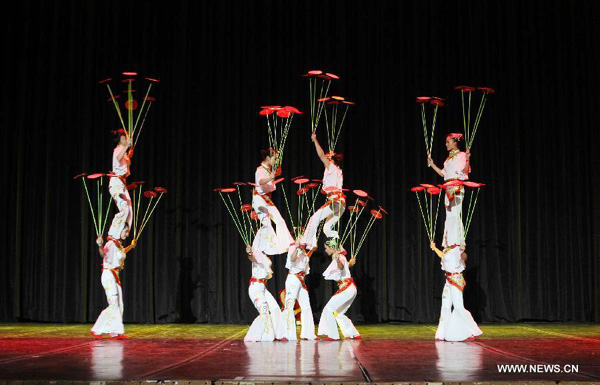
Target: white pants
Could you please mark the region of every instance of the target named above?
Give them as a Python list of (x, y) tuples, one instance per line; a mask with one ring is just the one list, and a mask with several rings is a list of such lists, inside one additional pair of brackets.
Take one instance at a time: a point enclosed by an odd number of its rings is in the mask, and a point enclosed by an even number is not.
[[(275, 255), (285, 253), (293, 242), (293, 239), (288, 229), (285, 221), (276, 206), (268, 205), (261, 195), (253, 195), (252, 206), (258, 216), (261, 226), (255, 237), (252, 247), (254, 251), (262, 252), (268, 255)], [(273, 229), (272, 222), (275, 222), (276, 230)]]
[(263, 283), (254, 282), (249, 285), (248, 294), (259, 313), (251, 325), (243, 341), (251, 342), (268, 341), (275, 341), (277, 329), (281, 320), (281, 311), (275, 299), (267, 289)]
[(444, 247), (455, 245), (465, 246), (465, 242), (464, 227), (462, 217), (462, 205), (464, 198), (464, 191), (462, 187), (456, 194), (451, 202), (446, 194), (445, 197), (446, 217), (444, 227), (444, 233), (442, 245)]
[(317, 246), (318, 241), (316, 236), (319, 225), (322, 220), (326, 220), (323, 226), (323, 232), (327, 238), (339, 238), (338, 232), (333, 227), (339, 220), (345, 210), (345, 206), (340, 202), (332, 202), (332, 203), (317, 210), (310, 218), (307, 226), (302, 238), (301, 243), (307, 245), (307, 249), (311, 249)]
[[(120, 178), (115, 177), (111, 177), (109, 184), (109, 193), (114, 200), (119, 212), (114, 217), (111, 225), (126, 221), (130, 229), (132, 224), (133, 216), (133, 209), (130, 195), (125, 185)], [(117, 237), (121, 237), (119, 233)]]
[(357, 287), (352, 283), (350, 286), (340, 293), (333, 296), (328, 302), (322, 312), (318, 330), (318, 335), (325, 335), (333, 339), (341, 339), (337, 328), (338, 324), (345, 338), (360, 336), (360, 334), (354, 326), (352, 322), (345, 314), (354, 300), (357, 294)]
[(117, 282), (113, 274), (110, 270), (103, 270), (101, 280), (107, 299), (108, 307), (103, 310), (98, 318), (91, 331), (96, 334), (106, 334), (117, 335), (124, 334), (123, 315), (124, 306), (121, 286)]
[(478, 336), (483, 333), (475, 322), (470, 312), (464, 308), (463, 299), (463, 293), (461, 290), (447, 282), (446, 283), (443, 290), (441, 311), (439, 323), (436, 333), (435, 338), (440, 340), (453, 341), (463, 341), (473, 336)]
[(312, 340), (316, 339), (314, 321), (308, 291), (303, 287), (299, 278), (293, 274), (288, 274), (285, 284), (285, 305), (278, 333), (279, 338), (286, 338), (290, 341), (297, 341), (294, 307), (297, 300), (301, 309), (301, 333), (300, 337), (304, 339)]

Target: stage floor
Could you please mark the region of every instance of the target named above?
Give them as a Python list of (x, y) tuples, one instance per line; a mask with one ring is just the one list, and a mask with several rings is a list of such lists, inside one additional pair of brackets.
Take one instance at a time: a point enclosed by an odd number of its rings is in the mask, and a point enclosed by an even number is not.
[[(28, 380), (33, 381), (99, 381), (166, 380), (222, 382), (417, 382), (600, 381), (600, 324), (535, 324), (481, 325), (484, 335), (470, 343), (434, 341), (435, 326), (405, 324), (357, 325), (363, 340), (248, 343), (242, 341), (248, 326), (238, 325), (184, 325), (180, 324), (158, 325), (125, 325), (129, 340), (94, 340), (89, 334), (90, 325), (24, 324), (0, 324), (0, 381)], [(497, 365), (526, 365), (527, 373), (502, 373)]]

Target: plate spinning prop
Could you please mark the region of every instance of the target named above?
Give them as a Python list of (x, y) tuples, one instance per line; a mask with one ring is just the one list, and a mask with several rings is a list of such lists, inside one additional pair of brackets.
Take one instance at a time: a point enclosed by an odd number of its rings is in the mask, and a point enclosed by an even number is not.
[[(343, 97), (339, 96), (333, 96), (322, 99), (326, 105), (325, 112), (325, 118), (327, 133), (329, 152), (334, 152), (342, 129), (344, 124), (349, 107), (355, 105), (355, 103), (347, 100)], [(328, 109), (330, 110), (328, 114)]]
[[(125, 95), (123, 106), (127, 113), (126, 117), (127, 121), (125, 121), (119, 101), (121, 95), (114, 93), (110, 85), (113, 79), (109, 78), (99, 81), (99, 84), (106, 85), (109, 95), (108, 101), (113, 104), (119, 118), (122, 128), (132, 140), (133, 148), (136, 145), (142, 130), (151, 106), (156, 99), (149, 94), (154, 84), (159, 83), (158, 79), (146, 77), (144, 80), (149, 82), (139, 110), (138, 109), (139, 103), (137, 99), (134, 99), (134, 93), (138, 91), (133, 88), (133, 82), (136, 81), (137, 72), (124, 72), (121, 74), (125, 77), (121, 82), (127, 85), (126, 90), (122, 91)], [(135, 110), (138, 110), (136, 115)]]
[[(434, 240), (437, 224), (437, 219), (438, 215), (442, 188), (429, 184), (421, 184), (410, 189), (415, 193), (420, 210), (430, 242)], [(423, 194), (423, 199), (420, 198), (419, 193)], [(437, 201), (434, 205), (435, 198), (437, 195)]]
[[(454, 199), (454, 195), (461, 189), (467, 190), (464, 194), (467, 202), (466, 216), (466, 220), (464, 223), (464, 227), (463, 242), (465, 242), (472, 220), (481, 187), (485, 186), (485, 184), (471, 181), (464, 181), (456, 180), (452, 181), (449, 181), (439, 186), (446, 191), (446, 195), (450, 201)], [(463, 218), (463, 214), (461, 211), (461, 222)]]
[[(288, 199), (286, 192), (282, 184), (282, 189), (291, 224), (293, 229), (293, 235), (294, 239), (300, 239), (305, 230), (309, 220), (315, 211), (314, 206), (321, 187), (321, 181), (317, 180), (311, 180), (303, 176), (298, 176), (290, 180), (298, 186), (298, 190), (296, 190), (297, 202), (293, 202), (292, 198)], [(289, 202), (291, 199), (293, 203), (296, 203), (296, 215), (294, 218)]]
[[(421, 106), (421, 117), (423, 129), (426, 153), (427, 153), (427, 158), (431, 156), (434, 138), (434, 136), (437, 118), (438, 108), (445, 105), (444, 99), (437, 97), (420, 96), (416, 98), (416, 102)], [(433, 113), (431, 127), (431, 132), (429, 132), (427, 125), (426, 105), (430, 105), (433, 106)]]
[[(255, 186), (255, 183), (237, 182), (232, 183), (236, 187), (220, 188), (215, 188), (214, 191), (218, 193), (230, 216), (238, 232), (246, 246), (250, 246), (260, 226), (257, 213), (253, 209), (251, 204), (244, 204), (241, 197), (240, 186)], [(237, 192), (238, 200), (239, 205), (235, 204), (231, 196), (232, 194)], [(278, 183), (284, 178), (281, 178), (274, 183)]]
[(309, 79), (309, 99), (310, 105), (311, 127), (311, 131), (313, 132), (317, 129), (324, 107), (324, 103), (327, 99), (332, 79), (337, 81), (340, 77), (332, 73), (326, 73), (320, 70), (312, 70), (302, 76)]
[[(485, 87), (458, 86), (454, 88), (461, 93), (461, 101), (465, 142), (466, 149), (469, 150), (472, 146), (484, 110), (488, 95), (492, 94), (496, 91), (493, 88)], [(473, 122), (471, 122), (471, 109), (472, 95), (476, 90), (481, 91), (481, 98), (477, 113)], [(467, 101), (467, 106), (465, 109), (465, 94), (468, 94)]]
[(265, 117), (267, 122), (267, 128), (270, 148), (275, 149), (279, 154), (274, 169), (277, 170), (281, 165), (287, 139), (294, 115), (297, 114), (301, 115), (303, 113), (293, 106), (262, 106), (259, 114)]
[[(110, 176), (104, 173), (96, 173), (90, 174), (82, 173), (74, 177), (75, 180), (80, 179), (85, 191), (94, 224), (94, 228), (97, 236), (103, 235), (106, 225), (108, 216), (111, 206), (110, 204), (112, 199), (108, 193), (108, 201), (104, 204), (103, 189), (103, 179)], [(94, 193), (94, 189), (92, 189), (92, 198), (87, 185), (86, 179), (96, 183), (95, 195)]]
[[(132, 198), (133, 214), (133, 219), (132, 223), (133, 231), (133, 240), (137, 242), (142, 233), (154, 212), (155, 209), (159, 203), (163, 195), (167, 193), (167, 189), (161, 187), (157, 187), (142, 192), (142, 186), (146, 183), (142, 181), (138, 181), (127, 185), (127, 190), (129, 190)], [(139, 215), (142, 199), (142, 195), (146, 199), (144, 215), (140, 221)], [(137, 191), (137, 199), (136, 196), (136, 189)]]

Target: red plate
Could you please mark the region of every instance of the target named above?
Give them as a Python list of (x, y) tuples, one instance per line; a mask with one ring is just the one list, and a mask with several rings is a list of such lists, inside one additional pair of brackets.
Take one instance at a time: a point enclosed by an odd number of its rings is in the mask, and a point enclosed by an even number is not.
[(146, 77), (145, 79), (151, 82), (157, 83), (160, 82), (160, 81), (161, 80), (157, 79)]
[(463, 183), (465, 186), (474, 188), (479, 187), (485, 186), (485, 184), (471, 181), (464, 181)]
[(332, 79), (338, 80), (339, 78), (340, 77), (332, 73), (327, 73), (324, 75), (326, 75)]
[(441, 189), (437, 187), (431, 187), (427, 189), (427, 193), (431, 194), (432, 195), (437, 195), (441, 193)]
[(355, 105), (356, 103), (351, 101), (345, 100), (341, 103), (343, 103), (349, 105)]
[(101, 173), (93, 173), (95, 174), (88, 175), (87, 178), (90, 179), (96, 179), (104, 176), (107, 174)]
[(315, 183), (313, 182), (311, 183), (310, 183), (305, 186), (307, 189), (311, 189), (316, 188), (319, 186), (319, 183)]
[(266, 116), (274, 113), (275, 111), (271, 109), (264, 109), (260, 111), (259, 114), (263, 116)]
[(128, 79), (124, 79), (120, 82), (124, 83), (136, 81), (135, 80), (134, 78), (126, 78)]
[(475, 90), (475, 87), (467, 86), (457, 86), (453, 88), (456, 90), (458, 90), (464, 92), (471, 92)]
[(258, 219), (258, 215), (253, 209), (250, 214), (250, 218), (253, 220), (258, 220), (259, 218)]
[(419, 97), (417, 97), (416, 100), (417, 103), (423, 103), (427, 102), (431, 100), (431, 97), (423, 96)]
[(238, 186), (246, 185), (246, 183), (244, 182), (234, 182), (233, 185)]
[(411, 188), (412, 193), (413, 192), (417, 192), (425, 190), (425, 187), (421, 186), (418, 186)]
[(259, 108), (266, 109), (281, 108), (281, 106), (262, 106)]
[(101, 80), (97, 83), (102, 84), (104, 84), (109, 82), (113, 80), (111, 78), (107, 78), (102, 80)]
[(277, 111), (277, 116), (281, 118), (288, 118), (293, 114), (289, 111), (285, 110), (281, 109), (282, 110)]
[(441, 100), (440, 100), (434, 99), (436, 100), (432, 100), (431, 103), (433, 105), (439, 106), (440, 107), (445, 105), (445, 103)]
[(336, 100), (341, 101), (345, 100), (345, 98), (340, 96), (332, 96), (331, 98)]
[(340, 190), (336, 187), (334, 186), (330, 186), (323, 189), (323, 190), (327, 192), (332, 191), (336, 191)]
[(132, 182), (135, 183), (137, 185), (141, 185), (145, 184), (145, 181), (135, 181), (137, 182)]
[(368, 193), (362, 190), (353, 190), (353, 193), (358, 196), (364, 198), (368, 196)]
[(330, 100), (330, 98), (328, 97), (324, 97), (326, 98), (317, 99), (317, 102), (324, 102)]
[(286, 109), (291, 112), (297, 114), (301, 114), (303, 113), (296, 108), (296, 107), (291, 106), (287, 106), (283, 108)]
[(237, 191), (237, 189), (235, 188), (223, 188), (219, 190), (223, 193), (229, 193)]
[(125, 102), (125, 106), (127, 110), (136, 110), (138, 107), (138, 102), (134, 99), (132, 99), (130, 104), (130, 100), (128, 100)]
[(437, 187), (431, 184), (422, 184), (424, 183), (420, 184), (420, 186), (422, 186), (426, 188), (428, 188)]
[(293, 181), (293, 182), (297, 184), (302, 184), (306, 183), (310, 181), (308, 178), (298, 178)]
[(107, 99), (108, 102), (114, 101), (115, 100), (121, 97), (119, 96), (121, 95), (114, 95), (114, 96)]
[(339, 101), (335, 100), (331, 100), (327, 102), (327, 104), (332, 105), (339, 105), (340, 103)]
[(316, 179), (312, 179), (312, 182), (322, 183), (322, 180)]
[(149, 198), (155, 198), (159, 195), (155, 192), (150, 190), (143, 192), (144, 197)]
[(257, 187), (257, 184), (252, 182), (247, 182), (248, 185), (252, 186)]
[(356, 213), (360, 211), (360, 209), (358, 207), (354, 206), (350, 206), (349, 205), (348, 210)]
[(73, 178), (74, 180), (79, 179), (83, 177), (87, 176), (87, 173), (82, 173), (77, 175)]
[(312, 71), (308, 71), (308, 75), (319, 75), (323, 74), (323, 71), (319, 70), (310, 70)]
[(145, 100), (151, 103), (152, 102), (156, 101), (157, 100), (153, 97), (149, 96), (144, 98), (146, 99)]
[(328, 80), (332, 80), (331, 79), (328, 75), (322, 74), (321, 75), (317, 75), (317, 77)]
[(440, 97), (432, 96), (431, 99), (436, 100), (442, 100), (442, 101), (446, 99)]
[(371, 211), (371, 215), (376, 219), (380, 219), (384, 216), (383, 215), (380, 211), (374, 209), (372, 210)]
[(386, 214), (387, 216), (388, 214), (388, 213), (383, 207), (379, 206), (379, 210)]
[(127, 76), (136, 76), (138, 75), (137, 72), (122, 72), (122, 75)]
[(446, 187), (450, 187), (455, 186), (453, 187), (461, 186), (463, 183), (463, 181), (457, 180), (452, 180), (454, 181), (449, 181), (444, 183), (443, 186)]
[(274, 181), (275, 184), (277, 184), (286, 179), (283, 177), (280, 178)]
[(496, 91), (494, 89), (487, 87), (478, 87), (477, 89), (484, 92), (488, 94), (492, 94)]
[(139, 186), (135, 183), (130, 183), (132, 184), (127, 185), (126, 188), (128, 191), (136, 189)]
[(240, 210), (243, 212), (247, 212), (252, 210), (252, 206), (249, 204), (245, 204), (241, 206)]
[(308, 191), (305, 187), (304, 188), (300, 188), (300, 189), (296, 191), (296, 193), (298, 196), (303, 195)]
[(159, 193), (163, 194), (168, 192), (167, 189), (166, 189), (162, 187), (155, 187), (154, 191), (158, 193)]
[(362, 207), (366, 207), (367, 204), (368, 203), (362, 200), (357, 200), (357, 204)]

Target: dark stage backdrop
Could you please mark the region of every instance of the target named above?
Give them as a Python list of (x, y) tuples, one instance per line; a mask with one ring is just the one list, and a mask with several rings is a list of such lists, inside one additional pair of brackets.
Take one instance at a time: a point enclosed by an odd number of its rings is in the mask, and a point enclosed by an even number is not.
[[(100, 267), (85, 195), (73, 176), (83, 171), (109, 171), (112, 147), (109, 131), (119, 126), (115, 113), (99, 80), (130, 69), (162, 80), (134, 159), (131, 180), (143, 180), (169, 189), (136, 250), (128, 258), (123, 276), (126, 322), (221, 322), (248, 323), (257, 315), (246, 293), (251, 269), (236, 231), (213, 188), (251, 178), (268, 139), (257, 107), (266, 104), (289, 104), (308, 109), (308, 85), (300, 75), (311, 69), (324, 69), (342, 76), (333, 91), (358, 102), (348, 118), (339, 145), (345, 156), (345, 185), (369, 191), (390, 213), (372, 232), (353, 272), (360, 292), (349, 313), (355, 321), (437, 322), (444, 280), (438, 259), (429, 249), (414, 194), (408, 188), (419, 182), (441, 182), (426, 165), (420, 118), (414, 98), (422, 94), (449, 97), (449, 105), (440, 112), (434, 154), (438, 165), (445, 159), (444, 134), (461, 128), (460, 101), (453, 85), (489, 86), (498, 89), (488, 102), (474, 146), (472, 179), (489, 184), (481, 194), (469, 236), (466, 305), (479, 321), (599, 321), (599, 181), (598, 134), (599, 2), (548, 1), (541, 8), (532, 2), (510, 0), (499, 2), (462, 1), (385, 1), (377, 2), (307, 1), (193, 1), (153, 3), (141, 1), (10, 2), (4, 13), (1, 38), (6, 68), (2, 78), (1, 127), (2, 176), (0, 230), (3, 255), (0, 268), (0, 321), (92, 322), (106, 304), (100, 281)], [(307, 175), (320, 178), (323, 172), (309, 139), (309, 117), (295, 118), (284, 162), (284, 176)], [(317, 319), (334, 286), (320, 278), (328, 259), (322, 254), (315, 255), (308, 284)], [(285, 286), (284, 257), (275, 257), (275, 275), (267, 287), (273, 292)], [(274, 196), (283, 213), (281, 192)]]

